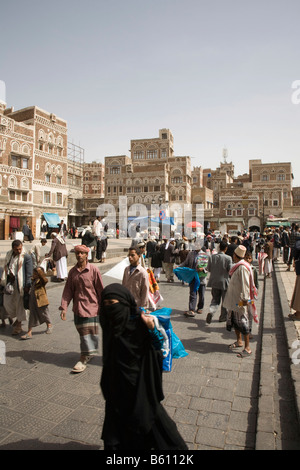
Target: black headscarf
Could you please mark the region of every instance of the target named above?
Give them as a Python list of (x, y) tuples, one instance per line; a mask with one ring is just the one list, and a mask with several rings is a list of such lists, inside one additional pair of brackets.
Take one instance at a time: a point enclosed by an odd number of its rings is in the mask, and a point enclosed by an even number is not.
[[(170, 449), (185, 449), (185, 445), (177, 430), (175, 423), (168, 416), (160, 403), (164, 397), (162, 387), (162, 357), (161, 352), (154, 349), (149, 332), (141, 317), (140, 312), (132, 295), (125, 287), (119, 284), (111, 284), (104, 289), (101, 296), (100, 322), (103, 332), (103, 370), (100, 384), (106, 403), (106, 410), (102, 436), (106, 448), (115, 449), (149, 449), (153, 448)], [(119, 302), (106, 306), (103, 302), (108, 299), (115, 299)]]
[[(116, 337), (121, 335), (128, 324), (130, 318), (134, 319), (140, 315), (137, 309), (137, 305), (134, 298), (130, 292), (130, 291), (120, 284), (115, 283), (106, 286), (101, 295), (101, 310), (100, 323), (103, 330), (109, 330), (112, 335)], [(105, 307), (104, 300), (110, 300), (113, 299), (117, 300), (119, 302)]]

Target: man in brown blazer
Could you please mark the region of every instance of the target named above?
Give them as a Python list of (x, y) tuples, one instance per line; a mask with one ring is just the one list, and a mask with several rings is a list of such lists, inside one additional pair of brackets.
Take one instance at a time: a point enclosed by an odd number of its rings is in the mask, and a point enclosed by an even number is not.
[(140, 255), (141, 257), (140, 249), (136, 246), (129, 248), (128, 256), (130, 264), (125, 270), (123, 276), (122, 285), (126, 287), (131, 293), (135, 299), (138, 307), (148, 307), (149, 285), (149, 277), (148, 273), (145, 268), (142, 267), (140, 263)]

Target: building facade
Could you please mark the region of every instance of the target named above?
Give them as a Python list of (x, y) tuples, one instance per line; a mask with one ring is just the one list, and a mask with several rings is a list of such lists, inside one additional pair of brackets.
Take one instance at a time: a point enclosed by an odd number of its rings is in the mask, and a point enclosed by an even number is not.
[[(249, 161), (249, 174), (242, 175), (235, 178), (233, 173), (229, 169), (230, 181), (222, 182), (219, 178), (215, 186), (214, 174), (220, 175), (222, 171), (212, 172), (211, 177), (211, 184), (214, 189), (215, 208), (211, 221), (212, 228), (217, 228), (223, 232), (235, 232), (250, 228), (263, 230), (269, 218), (274, 218), (278, 219), (283, 218), (291, 210), (293, 203), (292, 183), (293, 178), (291, 162), (266, 164), (259, 159)], [(218, 188), (218, 197), (216, 200), (216, 192)]]
[(28, 221), (36, 238), (39, 234), (44, 212), (56, 212), (62, 220), (67, 218), (67, 200), (68, 196), (67, 173), (67, 125), (64, 120), (35, 106), (26, 108), (16, 111), (12, 108), (7, 109), (5, 103), (0, 103), (0, 149), (1, 165), (0, 170), (2, 211), (0, 211), (0, 238), (5, 239), (11, 238), (13, 233), (22, 230), (22, 226)]
[(132, 214), (129, 209), (128, 216), (141, 215), (148, 215), (141, 212), (146, 208), (148, 212), (152, 205), (167, 205), (169, 209), (169, 216), (174, 216), (170, 211), (175, 206), (180, 208), (186, 203), (191, 203), (192, 192), (191, 187), (191, 167), (190, 156), (174, 156), (174, 142), (172, 132), (168, 129), (160, 129), (158, 138), (131, 140), (130, 151), (130, 157), (125, 155), (105, 157), (105, 202), (114, 206), (117, 215), (119, 211), (119, 196), (126, 196), (128, 209), (132, 208)]
[(98, 215), (96, 210), (101, 204), (108, 205), (103, 210), (109, 215), (111, 206), (118, 222), (119, 216), (119, 198), (126, 196), (128, 217), (145, 216), (142, 210), (149, 210), (152, 205), (166, 208), (170, 217), (183, 212), (185, 205), (191, 205), (194, 218), (196, 204), (202, 204), (204, 209), (205, 229), (217, 229), (223, 232), (238, 231), (252, 227), (263, 228), (269, 217), (279, 219), (287, 216), (291, 220), (300, 220), (300, 191), (292, 187), (293, 177), (291, 163), (265, 164), (259, 159), (249, 161), (249, 173), (235, 178), (233, 162), (228, 162), (227, 150), (223, 150), (223, 160), (217, 169), (204, 169), (200, 166), (191, 168), (191, 158), (187, 156), (176, 156), (174, 152), (174, 138), (170, 129), (159, 129), (158, 137), (130, 140), (130, 155), (106, 156), (104, 162), (84, 163), (84, 149), (68, 142), (66, 121), (36, 106), (15, 111), (0, 101), (0, 239), (12, 238), (14, 232), (19, 231), (28, 220), (35, 238), (39, 237), (44, 213), (54, 213), (69, 226), (87, 224)]
[(96, 212), (99, 205), (104, 203), (105, 193), (105, 168), (104, 164), (95, 161), (90, 163), (84, 163), (83, 168), (83, 193), (84, 215), (84, 224), (87, 224), (96, 217)]

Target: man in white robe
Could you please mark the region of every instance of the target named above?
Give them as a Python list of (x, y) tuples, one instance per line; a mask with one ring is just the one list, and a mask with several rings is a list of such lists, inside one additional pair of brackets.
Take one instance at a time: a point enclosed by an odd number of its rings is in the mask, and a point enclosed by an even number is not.
[(240, 245), (235, 250), (233, 258), (234, 264), (230, 272), (231, 279), (230, 279), (226, 295), (222, 306), (228, 310), (227, 319), (227, 329), (230, 331), (233, 326), (237, 338), (236, 342), (228, 347), (232, 350), (243, 346), (242, 335), (244, 338), (244, 348), (239, 354), (240, 357), (247, 357), (251, 355), (250, 340), (251, 327), (252, 323), (251, 319), (253, 318), (255, 322), (258, 322), (254, 300), (257, 294), (250, 265), (244, 261), (246, 250), (244, 246)]

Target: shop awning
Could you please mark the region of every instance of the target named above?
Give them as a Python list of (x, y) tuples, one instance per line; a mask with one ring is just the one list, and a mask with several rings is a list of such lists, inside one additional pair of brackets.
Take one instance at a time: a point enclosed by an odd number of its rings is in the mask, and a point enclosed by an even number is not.
[(58, 228), (58, 223), (59, 225), (61, 220), (58, 214), (54, 213), (43, 213), (43, 215), (50, 229), (51, 228)]
[(268, 221), (266, 224), (267, 227), (278, 227), (282, 226), (285, 227), (289, 227), (291, 226), (290, 222), (284, 221), (283, 222), (277, 221), (271, 222), (273, 221)]

